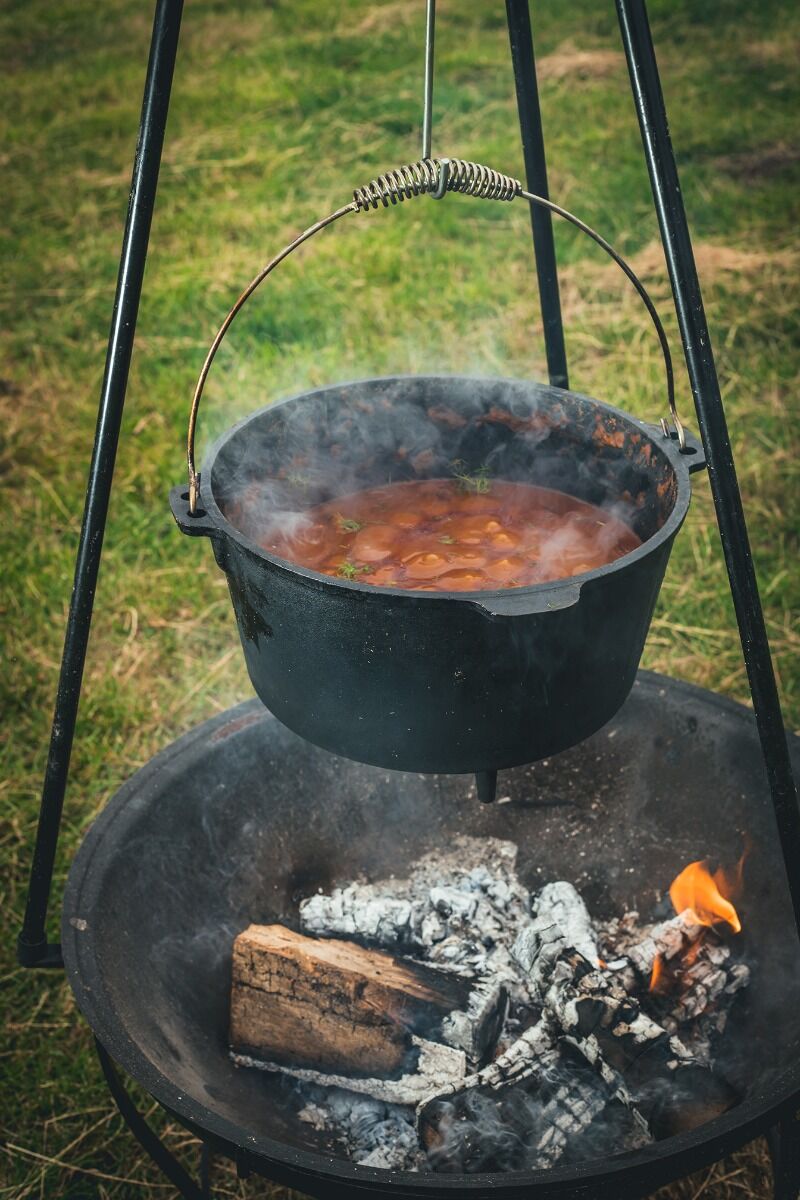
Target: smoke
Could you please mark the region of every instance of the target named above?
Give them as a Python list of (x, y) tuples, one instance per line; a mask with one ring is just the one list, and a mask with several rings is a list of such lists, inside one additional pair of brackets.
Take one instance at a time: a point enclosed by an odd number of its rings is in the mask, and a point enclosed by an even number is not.
[(612, 1098), (603, 1082), (589, 1066), (565, 1047), (556, 1061), (542, 1071), (535, 1081), (509, 1086), (496, 1093), (475, 1089), (462, 1095), (457, 1102), (442, 1102), (437, 1113), (438, 1138), (428, 1153), (428, 1168), (443, 1173), (504, 1172), (518, 1170), (539, 1170), (559, 1163), (568, 1164), (607, 1154), (609, 1145), (628, 1150), (650, 1142), (650, 1137), (641, 1130), (628, 1110)]
[(254, 415), (227, 438), (215, 459), (210, 482), (220, 508), (235, 527), (264, 547), (277, 539), (309, 552), (308, 537), (313, 535), (310, 510), (324, 503), (388, 483), (453, 477), (457, 462), (469, 473), (484, 470), (490, 479), (526, 482), (569, 494), (603, 508), (609, 519), (601, 524), (575, 514), (570, 527), (543, 534), (541, 578), (553, 578), (553, 565), (582, 532), (595, 555), (617, 556), (625, 535), (618, 522), (646, 538), (663, 522), (652, 468), (637, 469), (622, 448), (595, 445), (596, 411), (590, 403), (530, 384), (493, 379), (411, 378), (375, 380), (317, 391)]

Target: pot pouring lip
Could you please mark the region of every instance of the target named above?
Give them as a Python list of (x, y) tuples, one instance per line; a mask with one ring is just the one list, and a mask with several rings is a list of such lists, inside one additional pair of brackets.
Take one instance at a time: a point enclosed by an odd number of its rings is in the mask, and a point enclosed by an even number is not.
[[(203, 516), (191, 516), (188, 507), (188, 495), (185, 484), (170, 489), (170, 502), (176, 522), (183, 533), (227, 540), (279, 571), (340, 595), (355, 593), (365, 598), (412, 604), (467, 602), (491, 617), (509, 617), (529, 615), (564, 609), (578, 603), (582, 587), (636, 564), (677, 534), (685, 519), (691, 495), (689, 475), (706, 467), (702, 442), (687, 432), (688, 452), (681, 453), (675, 436), (665, 437), (659, 425), (642, 420), (621, 409), (587, 395), (514, 377), (442, 375), (398, 375), (371, 377), (338, 383), (286, 397), (242, 418), (217, 438), (206, 453), (200, 478), (200, 504)], [(553, 399), (575, 398), (627, 423), (643, 433), (668, 458), (677, 480), (677, 495), (672, 509), (662, 527), (633, 551), (595, 569), (574, 576), (521, 587), (467, 591), (427, 591), (379, 586), (320, 573), (267, 551), (232, 524), (218, 506), (210, 481), (217, 456), (230, 439), (265, 414), (310, 397), (369, 385), (388, 386), (406, 383), (419, 385), (422, 380), (435, 384), (458, 383), (529, 388)]]

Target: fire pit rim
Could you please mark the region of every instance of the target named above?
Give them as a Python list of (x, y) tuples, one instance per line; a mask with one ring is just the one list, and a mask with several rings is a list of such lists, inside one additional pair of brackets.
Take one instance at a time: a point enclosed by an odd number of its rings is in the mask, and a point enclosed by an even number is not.
[[(206, 451), (200, 476), (199, 515), (193, 517), (188, 510), (188, 494), (184, 484), (171, 489), (170, 498), (174, 515), (183, 532), (230, 539), (251, 554), (283, 571), (324, 587), (415, 602), (469, 602), (484, 607), (499, 599), (538, 597), (545, 608), (561, 593), (562, 603), (576, 603), (583, 585), (632, 566), (679, 532), (686, 517), (691, 497), (690, 475), (706, 467), (702, 443), (686, 431), (687, 452), (681, 452), (675, 439), (663, 436), (658, 425), (638, 418), (622, 409), (580, 392), (556, 388), (534, 380), (501, 376), (476, 376), (456, 374), (398, 374), (360, 378), (308, 389), (261, 407), (227, 428)], [(267, 551), (232, 524), (218, 506), (211, 483), (214, 465), (225, 445), (250, 424), (271, 413), (311, 395), (316, 397), (368, 384), (388, 386), (424, 380), (431, 383), (488, 384), (532, 387), (544, 397), (560, 399), (567, 394), (635, 427), (657, 445), (674, 470), (677, 486), (674, 504), (664, 524), (635, 549), (610, 562), (578, 575), (520, 587), (463, 591), (427, 591), (379, 586), (324, 574)]]
[[(681, 1175), (715, 1160), (768, 1128), (795, 1106), (800, 1095), (800, 1061), (786, 1069), (767, 1086), (758, 1085), (734, 1109), (688, 1132), (666, 1138), (642, 1148), (548, 1169), (468, 1174), (428, 1174), (384, 1170), (359, 1165), (258, 1134), (246, 1133), (230, 1120), (179, 1089), (136, 1044), (118, 1020), (109, 1020), (114, 1004), (102, 1002), (104, 979), (95, 955), (87, 950), (88, 927), (67, 914), (81, 912), (83, 900), (90, 899), (85, 911), (92, 912), (92, 892), (103, 880), (92, 868), (110, 826), (131, 814), (128, 802), (163, 783), (164, 769), (173, 769), (197, 742), (219, 741), (258, 721), (278, 721), (255, 697), (210, 718), (173, 741), (123, 783), (86, 833), (68, 874), (62, 907), (62, 942), (66, 974), (81, 1013), (112, 1058), (159, 1102), (179, 1119), (254, 1157), (278, 1180), (281, 1171), (300, 1187), (307, 1187), (309, 1175), (322, 1184), (346, 1181), (355, 1189), (411, 1197), (488, 1188), (491, 1196), (523, 1196), (540, 1185), (564, 1196), (570, 1187), (590, 1177), (600, 1197), (602, 1184), (623, 1175), (657, 1186), (668, 1177), (656, 1176), (659, 1165), (674, 1157), (681, 1159)], [(635, 687), (657, 691), (666, 685), (689, 698), (701, 698), (751, 724), (753, 714), (743, 705), (695, 685), (647, 671), (639, 671)], [(790, 744), (800, 748), (800, 736), (790, 735)]]

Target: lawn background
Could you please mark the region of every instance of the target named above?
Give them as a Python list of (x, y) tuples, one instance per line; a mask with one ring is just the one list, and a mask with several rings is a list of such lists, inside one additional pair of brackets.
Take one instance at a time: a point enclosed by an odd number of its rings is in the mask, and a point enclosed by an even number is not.
[[(52, 930), (66, 867), (89, 824), (118, 784), (177, 734), (250, 693), (225, 586), (206, 544), (179, 538), (165, 504), (167, 488), (184, 477), (183, 443), (190, 390), (212, 334), (235, 295), (273, 251), (379, 171), (419, 156), (423, 0), (189, 0), (186, 9), (59, 855)], [(83, 1023), (61, 976), (16, 969), (12, 945), (21, 916), (101, 378), (152, 16), (144, 0), (6, 0), (0, 12), (3, 93), (0, 319), (0, 485), (3, 494), (2, 565), (2, 981), (7, 1037), (2, 1053), (0, 1197), (122, 1197), (172, 1193), (115, 1116)], [(797, 323), (800, 11), (791, 3), (661, 0), (650, 5), (654, 34), (787, 721), (800, 723), (798, 627)], [(363, 375), (425, 369), (546, 376), (526, 209), (449, 197), (441, 205), (422, 200), (343, 224), (294, 256), (241, 316), (211, 375), (200, 441), (260, 404), (305, 387)], [(683, 366), (612, 3), (533, 4), (552, 196), (603, 232), (643, 274), (656, 297)], [(665, 411), (658, 347), (638, 300), (614, 267), (576, 231), (557, 228), (571, 385), (653, 420)], [(443, 0), (438, 18), (434, 150), (523, 173), (503, 7), (499, 0)], [(686, 527), (676, 543), (643, 663), (747, 701), (745, 676), (705, 477), (701, 476)], [(664, 1193), (676, 1198), (767, 1197), (769, 1170), (762, 1143)], [(286, 1195), (219, 1167), (215, 1177), (220, 1196)], [(183, 1130), (166, 1126), (169, 1143), (195, 1165), (197, 1147)], [(696, 425), (683, 370), (677, 399), (691, 427)]]

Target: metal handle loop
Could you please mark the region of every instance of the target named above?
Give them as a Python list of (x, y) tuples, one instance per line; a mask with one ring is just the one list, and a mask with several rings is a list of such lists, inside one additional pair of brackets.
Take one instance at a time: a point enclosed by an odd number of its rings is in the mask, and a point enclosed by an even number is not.
[[(667, 337), (655, 307), (646, 289), (630, 266), (603, 237), (576, 216), (552, 201), (526, 191), (518, 180), (483, 165), (459, 159), (446, 160), (424, 159), (388, 172), (355, 191), (353, 201), (310, 226), (267, 263), (241, 294), (221, 325), (208, 351), (195, 388), (189, 418), (187, 445), (190, 515), (196, 515), (200, 480), (195, 464), (195, 437), (199, 406), (207, 377), (219, 347), (235, 317), (264, 279), (299, 246), (346, 214), (399, 203), (416, 196), (428, 194), (440, 200), (450, 190), (486, 199), (512, 200), (517, 196), (547, 209), (566, 220), (586, 234), (608, 254), (630, 280), (648, 311), (660, 342), (664, 360), (669, 410), (680, 450), (686, 449), (686, 434), (676, 410), (672, 361)], [(662, 418), (665, 436), (672, 436)]]

